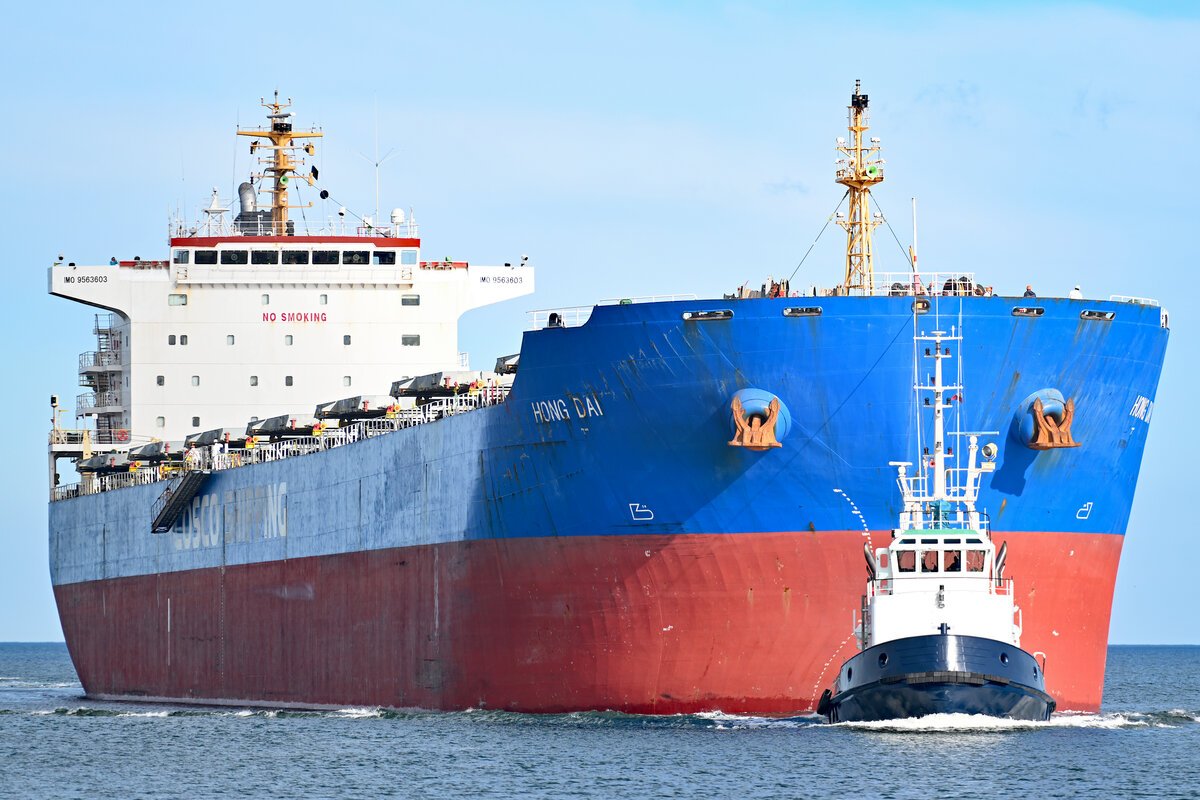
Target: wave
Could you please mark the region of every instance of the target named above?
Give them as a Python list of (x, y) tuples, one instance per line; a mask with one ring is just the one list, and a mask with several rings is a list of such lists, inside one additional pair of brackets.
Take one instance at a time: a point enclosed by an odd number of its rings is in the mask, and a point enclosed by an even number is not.
[(898, 733), (990, 733), (1072, 728), (1113, 730), (1180, 727), (1200, 723), (1200, 711), (1177, 709), (1138, 712), (1124, 711), (1090, 714), (1069, 712), (1055, 715), (1045, 723), (966, 714), (939, 714), (909, 719), (828, 724), (821, 715), (809, 714), (790, 717), (765, 717), (712, 711), (686, 715), (637, 715), (611, 711), (593, 711), (540, 715), (484, 709), (450, 712), (354, 707), (323, 711), (313, 710), (226, 708), (135, 707), (115, 703), (100, 705), (59, 706), (39, 709), (0, 707), (0, 715), (137, 718), (218, 717), (266, 720), (310, 719), (375, 720), (451, 719), (458, 717), (473, 724), (522, 725), (541, 727), (600, 727), (657, 729), (674, 728), (706, 730), (777, 730), (893, 732)]

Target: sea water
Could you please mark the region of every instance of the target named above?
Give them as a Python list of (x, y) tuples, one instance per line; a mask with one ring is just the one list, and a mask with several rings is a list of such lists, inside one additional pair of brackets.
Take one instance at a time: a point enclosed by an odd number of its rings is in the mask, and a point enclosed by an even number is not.
[(62, 644), (0, 644), (0, 796), (27, 798), (409, 797), (418, 798), (658, 798), (662, 797), (805, 798), (1200, 797), (1200, 647), (1110, 647), (1102, 714), (1060, 714), (1043, 724), (954, 715), (886, 723), (826, 725), (816, 717), (769, 719), (718, 714), (646, 717), (609, 713), (529, 715), (487, 711), (416, 713), (357, 708), (320, 713), (183, 707), (87, 701)]

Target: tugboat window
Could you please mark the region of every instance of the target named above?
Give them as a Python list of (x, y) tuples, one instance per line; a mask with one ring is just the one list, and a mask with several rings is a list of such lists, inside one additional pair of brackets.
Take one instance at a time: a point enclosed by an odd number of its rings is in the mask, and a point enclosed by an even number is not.
[(934, 573), (938, 572), (938, 551), (934, 550), (928, 550), (922, 552), (922, 573)]
[(974, 572), (983, 572), (985, 561), (985, 551), (979, 550), (967, 550), (966, 563), (967, 571)]
[(916, 559), (914, 551), (908, 550), (897, 553), (897, 564), (899, 572), (914, 572)]
[(944, 572), (962, 572), (962, 564), (961, 551), (955, 550), (950, 550), (945, 552), (944, 557)]

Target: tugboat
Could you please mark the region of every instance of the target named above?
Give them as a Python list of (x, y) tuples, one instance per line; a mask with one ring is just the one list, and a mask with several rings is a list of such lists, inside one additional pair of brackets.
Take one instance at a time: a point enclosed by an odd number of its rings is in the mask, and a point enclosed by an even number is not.
[(816, 709), (831, 722), (890, 720), (944, 713), (975, 714), (1044, 722), (1056, 708), (1056, 701), (1046, 692), (1043, 661), (1020, 648), (1021, 614), (1013, 599), (1013, 580), (1004, 576), (1007, 542), (996, 551), (986, 515), (976, 508), (980, 479), (995, 470), (996, 444), (979, 445), (979, 438), (995, 432), (954, 432), (969, 439), (965, 468), (956, 466), (952, 447), (946, 447), (945, 413), (953, 400), (961, 401), (962, 386), (943, 384), (943, 361), (952, 358), (951, 345), (960, 352), (962, 337), (953, 331), (914, 336), (917, 352), (934, 361), (931, 381), (914, 380), (916, 392), (931, 392), (919, 409), (933, 410), (933, 441), (921, 453), (916, 475), (907, 474), (912, 462), (889, 462), (896, 468), (904, 505), (890, 545), (874, 551), (864, 544), (868, 580), (856, 633), (861, 651), (843, 663), (833, 686), (824, 692)]

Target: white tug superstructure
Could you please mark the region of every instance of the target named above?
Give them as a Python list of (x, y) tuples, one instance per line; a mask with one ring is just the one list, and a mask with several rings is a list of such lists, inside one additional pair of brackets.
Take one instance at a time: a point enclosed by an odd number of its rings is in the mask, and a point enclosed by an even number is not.
[(907, 474), (912, 462), (890, 462), (896, 469), (904, 506), (890, 546), (866, 553), (874, 578), (867, 583), (860, 646), (864, 649), (888, 641), (948, 630), (957, 634), (985, 637), (1019, 646), (1021, 629), (1019, 608), (1014, 605), (1011, 579), (1003, 579), (1004, 549), (998, 559), (985, 518), (976, 507), (981, 476), (995, 470), (995, 446), (984, 446), (985, 461), (980, 459), (979, 433), (969, 433), (966, 467), (948, 467), (946, 458), (954, 453), (946, 444), (945, 412), (952, 407), (947, 397), (960, 398), (963, 386), (943, 383), (943, 362), (952, 357), (949, 344), (961, 345), (961, 336), (935, 331), (929, 335), (915, 337), (919, 357), (933, 359), (933, 373), (923, 385), (919, 376), (914, 390), (933, 395), (922, 407), (933, 409), (933, 441), (918, 466), (916, 475)]
[[(305, 165), (321, 132), (292, 130), (290, 107), (276, 96), (268, 108), (268, 127), (237, 132), (251, 138), (250, 153), (265, 154), (263, 169), (239, 188), (240, 211), (232, 220), (215, 193), (199, 224), (173, 223), (167, 260), (122, 260), (103, 265), (56, 264), (49, 271), (49, 293), (103, 309), (96, 317), (97, 350), (79, 355), (80, 384), (88, 390), (76, 399), (75, 415), (95, 420), (90, 443), (118, 449), (157, 440), (177, 443), (194, 434), (221, 427), (243, 429), (254, 420), (286, 414), (311, 418), (316, 404), (356, 395), (384, 395), (396, 379), (467, 368), (457, 346), (457, 320), (464, 311), (533, 292), (534, 270), (526, 266), (475, 266), (463, 261), (423, 259), (416, 222), (397, 208), (386, 225), (373, 224), (369, 218), (347, 223), (344, 215), (301, 226), (288, 217), (290, 184), (317, 185), (318, 171)], [(271, 195), (270, 207), (260, 211), (255, 201), (259, 192)]]
[[(869, 575), (860, 624), (855, 628), (861, 652), (843, 663), (834, 685), (823, 694), (817, 709), (833, 722), (877, 720), (923, 716), (934, 713), (968, 713), (1036, 720), (1046, 720), (1057, 705), (1045, 691), (1044, 664), (1020, 648), (1021, 622), (1011, 579), (1003, 578), (1007, 544), (995, 551), (986, 516), (976, 507), (982, 475), (995, 471), (995, 444), (979, 445), (979, 437), (997, 432), (958, 432), (968, 440), (966, 467), (948, 466), (954, 450), (947, 445), (945, 413), (953, 401), (961, 402), (963, 386), (945, 384), (943, 362), (952, 357), (951, 345), (961, 354), (961, 334), (936, 330), (929, 334), (915, 336), (914, 393), (918, 399), (918, 432), (922, 413), (933, 411), (932, 443), (922, 448), (915, 476), (907, 474), (913, 462), (890, 462), (897, 470), (903, 508), (889, 546), (873, 550), (864, 544)], [(916, 366), (921, 358), (932, 359), (933, 374), (922, 377)]]

